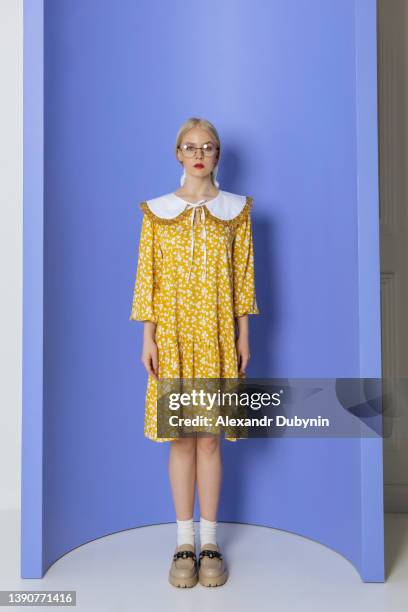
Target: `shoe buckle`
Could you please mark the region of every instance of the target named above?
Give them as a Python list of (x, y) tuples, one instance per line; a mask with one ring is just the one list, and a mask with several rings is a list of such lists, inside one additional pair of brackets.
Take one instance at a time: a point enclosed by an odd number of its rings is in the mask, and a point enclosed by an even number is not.
[(192, 551), (187, 550), (183, 550), (175, 553), (174, 552), (173, 559), (176, 560), (179, 558), (181, 558), (185, 559), (191, 557), (192, 557), (195, 564), (197, 563), (197, 561), (195, 553)]
[(199, 559), (199, 564), (201, 564), (201, 561), (204, 556), (207, 556), (211, 558), (218, 557), (221, 561), (223, 558), (222, 554), (218, 551), (216, 550), (204, 549), (200, 552)]

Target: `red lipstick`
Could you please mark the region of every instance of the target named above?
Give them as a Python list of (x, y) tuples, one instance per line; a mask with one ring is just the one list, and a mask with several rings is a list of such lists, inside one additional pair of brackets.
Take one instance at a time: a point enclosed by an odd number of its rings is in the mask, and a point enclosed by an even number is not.
[(198, 163), (194, 165), (194, 167), (199, 168), (204, 168), (204, 165), (200, 163)]

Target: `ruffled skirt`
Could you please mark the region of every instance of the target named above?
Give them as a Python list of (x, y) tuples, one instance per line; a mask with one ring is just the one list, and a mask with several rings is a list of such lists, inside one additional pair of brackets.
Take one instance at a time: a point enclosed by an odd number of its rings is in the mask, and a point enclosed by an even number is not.
[[(180, 379), (176, 382), (170, 383), (172, 393), (179, 388), (179, 380), (208, 379), (235, 379), (244, 378), (246, 375), (238, 375), (238, 364), (234, 338), (232, 337), (225, 341), (218, 337), (212, 338), (177, 339), (161, 332), (160, 325), (156, 330), (156, 342), (158, 349), (158, 374), (160, 381), (149, 375), (146, 396), (144, 435), (150, 439), (159, 442), (171, 441), (177, 438), (177, 433), (172, 429), (172, 437), (158, 437), (158, 400), (166, 391), (165, 383), (166, 379)], [(225, 440), (235, 441), (241, 436), (233, 435), (237, 430), (232, 427), (224, 427)], [(220, 427), (208, 428), (196, 427), (193, 431), (221, 434)], [(204, 388), (207, 384), (209, 389), (215, 389), (214, 383), (202, 381)], [(168, 420), (166, 424), (160, 425), (160, 431), (169, 431)], [(200, 409), (196, 409), (195, 414), (204, 414)], [(164, 411), (159, 410), (159, 418), (164, 416)], [(226, 385), (235, 383), (224, 383), (224, 390)]]

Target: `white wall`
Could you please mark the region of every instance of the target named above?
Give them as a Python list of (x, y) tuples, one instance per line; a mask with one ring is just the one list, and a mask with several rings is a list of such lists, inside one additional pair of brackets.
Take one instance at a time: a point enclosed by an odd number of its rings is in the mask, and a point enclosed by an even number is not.
[[(407, 172), (408, 154), (408, 90), (407, 66), (408, 62), (408, 0), (378, 0), (378, 98), (380, 165), (381, 271), (382, 329), (382, 350), (383, 388), (387, 393), (387, 399), (384, 404), (386, 415), (394, 417), (386, 419), (386, 436), (384, 440), (384, 477), (385, 489), (384, 500), (386, 512), (408, 512), (408, 439), (407, 392), (401, 393), (404, 387), (400, 379), (407, 379), (408, 373), (408, 217), (408, 176)], [(399, 381), (394, 390), (392, 381)]]
[(1, 297), (0, 322), (0, 510), (20, 507), (20, 482), (21, 410), (22, 315), (22, 181), (23, 157), (22, 140), (23, 46), (23, 0), (0, 0), (0, 201), (0, 293)]

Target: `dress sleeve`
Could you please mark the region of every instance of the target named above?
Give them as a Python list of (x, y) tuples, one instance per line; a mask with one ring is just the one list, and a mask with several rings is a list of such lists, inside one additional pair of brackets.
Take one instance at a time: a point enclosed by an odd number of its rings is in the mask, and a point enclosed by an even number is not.
[(234, 294), (234, 315), (235, 317), (247, 314), (259, 314), (259, 310), (257, 305), (255, 287), (254, 260), (254, 252), (251, 215), (249, 211), (236, 229), (232, 247), (233, 282)]
[(157, 277), (158, 273), (159, 254), (158, 250), (159, 246), (157, 240), (155, 223), (149, 215), (144, 213), (141, 230), (139, 245), (138, 259), (136, 275), (134, 286), (132, 306), (129, 320), (140, 321), (148, 320), (157, 323), (157, 315), (155, 305), (155, 293), (158, 281)]

